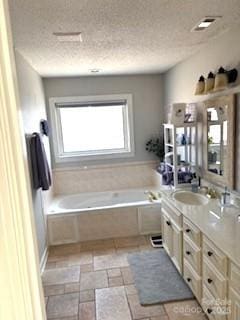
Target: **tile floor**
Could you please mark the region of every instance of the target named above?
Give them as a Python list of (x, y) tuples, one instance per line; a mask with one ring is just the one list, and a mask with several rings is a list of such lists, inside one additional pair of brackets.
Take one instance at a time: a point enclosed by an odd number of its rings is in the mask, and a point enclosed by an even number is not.
[(42, 278), (45, 296), (47, 315), (48, 319), (63, 320), (177, 320), (183, 320), (187, 319), (196, 320), (208, 319), (202, 313), (201, 309), (195, 300), (184, 302), (172, 303), (144, 307), (139, 304), (137, 293), (127, 259), (128, 253), (146, 250), (154, 250), (151, 246), (147, 237), (140, 236), (138, 237), (93, 241), (82, 243), (57, 246), (50, 248), (48, 260)]

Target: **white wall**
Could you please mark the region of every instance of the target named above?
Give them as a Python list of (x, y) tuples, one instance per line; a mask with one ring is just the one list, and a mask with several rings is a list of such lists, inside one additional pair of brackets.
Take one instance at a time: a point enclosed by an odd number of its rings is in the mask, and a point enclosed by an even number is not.
[(70, 78), (44, 78), (44, 85), (47, 105), (49, 97), (92, 95), (96, 95), (129, 93), (133, 95), (134, 130), (135, 144), (135, 156), (132, 158), (97, 161), (87, 161), (79, 163), (65, 164), (60, 164), (56, 165), (53, 161), (53, 167), (67, 166), (88, 165), (92, 164), (94, 165), (110, 163), (109, 164), (124, 162), (156, 160), (155, 156), (148, 153), (145, 149), (145, 144), (148, 138), (153, 134), (158, 134), (162, 128), (162, 123), (164, 118), (163, 97), (163, 84), (161, 75), (141, 75), (137, 76), (101, 76)]
[[(240, 165), (240, 110), (239, 112), (240, 104), (240, 55), (240, 25), (232, 30), (225, 33), (210, 42), (206, 45), (196, 54), (185, 61), (180, 63), (170, 70), (164, 75), (164, 81), (165, 95), (164, 100), (165, 110), (167, 110), (167, 106), (172, 103), (179, 102), (193, 102), (213, 97), (211, 95), (199, 97), (194, 95), (195, 87), (199, 77), (203, 74), (206, 78), (210, 71), (216, 72), (221, 65), (226, 69), (237, 68), (239, 73), (237, 85), (234, 89), (229, 91), (230, 92), (236, 92), (238, 97), (237, 102), (236, 138), (235, 167), (236, 190), (240, 192), (240, 173), (239, 169)], [(227, 94), (228, 90), (226, 90), (223, 94)]]
[[(45, 101), (43, 87), (41, 78), (38, 74), (17, 51), (15, 52), (17, 71), (20, 99), (21, 104), (20, 109), (23, 122), (23, 127), (26, 139), (27, 147), (28, 150), (28, 137), (34, 132), (39, 132), (39, 124), (41, 119), (46, 119)], [(36, 190), (32, 188), (32, 200), (35, 220), (38, 243), (40, 262), (47, 246), (47, 236), (43, 203), (43, 198), (47, 199), (50, 195), (51, 190), (42, 192), (40, 189)], [(50, 154), (48, 139), (44, 137), (44, 144), (49, 160)], [(29, 160), (29, 172), (31, 177), (31, 164)]]

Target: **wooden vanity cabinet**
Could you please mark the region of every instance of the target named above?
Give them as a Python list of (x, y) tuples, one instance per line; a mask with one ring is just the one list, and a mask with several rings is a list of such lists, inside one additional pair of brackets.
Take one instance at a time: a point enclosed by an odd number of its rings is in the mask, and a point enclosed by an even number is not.
[(183, 268), (183, 272), (184, 278), (192, 290), (198, 301), (201, 303), (202, 295), (202, 278), (201, 245), (201, 235), (200, 230), (193, 225), (189, 220), (184, 217), (183, 220), (183, 262), (184, 260)]
[(173, 208), (168, 204), (164, 200), (162, 203), (162, 227), (163, 245), (167, 253), (168, 253), (179, 272), (182, 274), (183, 266), (183, 262), (182, 243), (183, 239), (182, 230), (182, 217), (181, 213), (176, 210), (178, 209)]
[(162, 220), (163, 244), (165, 249), (191, 289), (202, 307), (204, 311), (210, 320), (240, 320), (240, 267), (231, 262), (229, 258), (204, 234), (188, 219), (170, 203), (165, 200), (162, 203)]
[(227, 267), (228, 260), (226, 255), (222, 253), (220, 249), (215, 246), (204, 234), (203, 236), (203, 255), (207, 261), (213, 267), (221, 274), (226, 278), (227, 274), (227, 270), (228, 266)]
[(182, 263), (182, 228), (173, 221), (170, 223), (172, 223), (171, 228), (172, 226), (172, 260), (180, 273), (182, 274), (182, 268), (183, 270)]
[(201, 233), (199, 229), (186, 218), (184, 216), (183, 221), (183, 231), (185, 236), (188, 237), (199, 249), (201, 246)]
[(231, 303), (230, 304), (230, 313), (228, 319), (231, 320), (239, 320), (240, 318), (240, 269), (236, 265), (231, 262), (230, 261), (229, 270), (230, 270), (229, 275), (229, 294), (228, 298)]
[(229, 290), (229, 301), (231, 302), (230, 305), (230, 313), (228, 319), (231, 320), (239, 320), (240, 318), (240, 296), (234, 289), (230, 287)]
[(162, 216), (162, 232), (163, 244), (164, 248), (170, 257), (172, 257), (173, 236), (173, 231), (171, 225), (171, 221), (169, 215), (162, 210), (163, 215)]

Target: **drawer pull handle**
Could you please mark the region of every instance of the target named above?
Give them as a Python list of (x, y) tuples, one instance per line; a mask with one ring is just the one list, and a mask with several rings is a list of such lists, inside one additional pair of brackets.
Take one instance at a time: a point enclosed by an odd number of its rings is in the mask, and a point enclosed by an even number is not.
[(187, 278), (187, 282), (191, 282), (191, 278)]
[(191, 252), (190, 251), (186, 251), (187, 256), (188, 255), (191, 255)]
[(171, 224), (171, 222), (170, 221), (166, 221), (166, 223), (169, 227)]
[(208, 314), (211, 314), (213, 310), (210, 308), (208, 308), (207, 311)]
[(208, 278), (207, 280), (210, 285), (213, 281), (212, 279)]
[(209, 251), (207, 253), (210, 258), (213, 254), (213, 252)]
[(186, 229), (186, 232), (189, 233), (191, 232), (191, 229)]

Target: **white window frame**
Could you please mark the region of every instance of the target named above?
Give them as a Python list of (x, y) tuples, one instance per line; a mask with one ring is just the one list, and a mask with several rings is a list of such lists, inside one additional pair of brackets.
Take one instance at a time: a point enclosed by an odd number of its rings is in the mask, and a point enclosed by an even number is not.
[[(63, 97), (51, 97), (49, 100), (50, 113), (50, 117), (52, 132), (52, 142), (54, 157), (56, 163), (81, 161), (88, 160), (92, 160), (111, 159), (118, 158), (133, 157), (135, 153), (134, 140), (133, 123), (132, 94), (115, 94), (113, 95), (105, 95), (85, 96)], [(63, 142), (61, 130), (61, 123), (60, 114), (59, 110), (61, 106), (67, 105), (71, 105), (82, 104), (92, 102), (107, 102), (105, 103), (114, 102), (118, 102), (120, 101), (126, 101), (126, 105), (123, 110), (124, 126), (124, 132), (125, 148), (120, 150), (115, 149), (107, 150), (103, 150), (93, 151), (65, 153), (63, 151)]]

